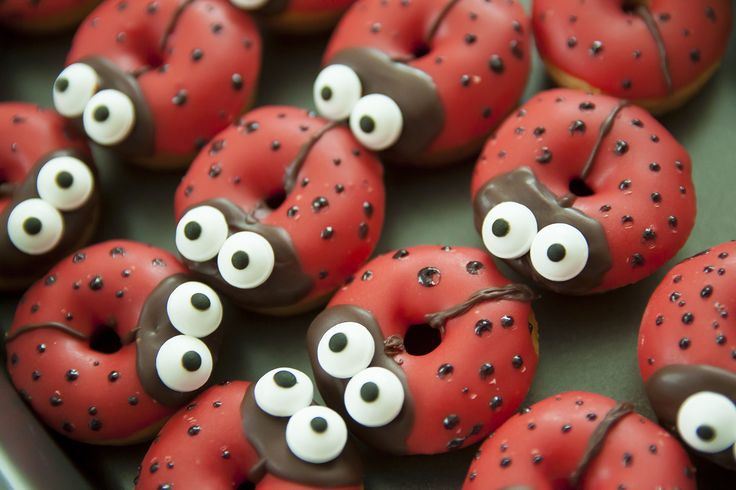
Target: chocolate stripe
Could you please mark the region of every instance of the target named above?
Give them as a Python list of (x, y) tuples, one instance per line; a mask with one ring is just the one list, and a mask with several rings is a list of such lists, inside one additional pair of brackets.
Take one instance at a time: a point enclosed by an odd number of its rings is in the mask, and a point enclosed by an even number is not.
[(670, 96), (673, 92), (673, 85), (666, 48), (661, 34), (648, 6), (644, 5), (638, 5), (635, 10), (634, 13), (642, 19), (653, 38), (657, 46), (660, 62), (660, 68), (667, 87), (667, 91)]
[(178, 6), (172, 17), (167, 25), (159, 45), (159, 49), (160, 53), (164, 53), (170, 37), (174, 31), (181, 16), (188, 6), (189, 7), (195, 0), (186, 0)]
[(12, 333), (6, 333), (5, 339), (6, 343), (14, 340), (25, 333), (35, 330), (48, 328), (58, 330), (83, 340), (87, 340), (90, 338), (83, 333), (73, 328), (61, 323), (55, 322), (47, 322), (49, 323), (31, 324), (25, 325)]
[(311, 135), (308, 141), (302, 145), (294, 159), (288, 166), (286, 169), (284, 179), (284, 188), (287, 195), (289, 194), (296, 184), (297, 177), (310, 151), (323, 135), (335, 127), (340, 123), (336, 121), (332, 121), (327, 124)]
[[(449, 0), (442, 9), (432, 24), (423, 42), (427, 45), (431, 44), (440, 26), (454, 6), (462, 0)], [(407, 55), (409, 56), (392, 58), (391, 61), (402, 63), (407, 63), (418, 58), (413, 54)]]

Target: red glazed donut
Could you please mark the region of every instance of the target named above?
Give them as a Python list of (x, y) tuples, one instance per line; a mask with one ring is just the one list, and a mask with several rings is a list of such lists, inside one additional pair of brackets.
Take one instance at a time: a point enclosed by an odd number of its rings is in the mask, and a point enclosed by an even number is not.
[(686, 453), (676, 440), (655, 424), (633, 411), (631, 406), (597, 394), (582, 392), (567, 392), (538, 402), (510, 419), (482, 444), (471, 465), (462, 490), (551, 490), (560, 488), (591, 489), (668, 489), (695, 490), (694, 472)]
[(707, 458), (728, 469), (736, 472), (736, 325), (732, 314), (736, 311), (736, 241), (718, 245), (680, 263), (671, 270), (653, 293), (642, 319), (639, 337), (639, 365), (650, 401), (661, 424), (678, 435), (695, 454)]
[(476, 153), (490, 132), (516, 104), (524, 89), (529, 71), (529, 29), (527, 17), (521, 5), (514, 2), (489, 2), (482, 0), (428, 0), (413, 2), (402, 0), (363, 0), (356, 3), (340, 21), (330, 41), (323, 59), (326, 68), (317, 77), (314, 87), (315, 104), (322, 115), (335, 120), (349, 119), (350, 128), (365, 147), (380, 151), (387, 161), (425, 165), (435, 165), (453, 162)]
[(731, 0), (590, 0), (583, 2), (576, 0), (536, 0), (533, 4), (533, 25), (536, 44), (552, 78), (562, 86), (604, 93), (629, 100), (656, 113), (662, 113), (679, 107), (697, 92), (715, 72), (725, 52), (731, 27)]
[(0, 290), (24, 288), (41, 276), (59, 260), (87, 242), (95, 230), (100, 206), (99, 186), (96, 169), (84, 140), (66, 124), (65, 120), (54, 113), (30, 104), (18, 103), (1, 103), (0, 108), (0, 221), (2, 228), (0, 235)]
[(187, 161), (213, 136), (233, 121), (251, 102), (255, 92), (260, 62), (260, 38), (252, 19), (225, 0), (107, 0), (90, 14), (76, 33), (66, 66), (56, 80), (53, 91), (54, 104), (59, 113), (78, 122), (93, 141), (144, 164), (157, 167), (179, 165)]
[(529, 302), (534, 296), (526, 286), (509, 283), (495, 268), (486, 254), (477, 249), (433, 246), (417, 246), (381, 256), (368, 263), (353, 282), (342, 288), (312, 324), (308, 332), (308, 348), (318, 387), (327, 404), (342, 414), (354, 434), (372, 446), (396, 454), (433, 454), (467, 446), (479, 441), (511, 415), (523, 401), (531, 384), (537, 364), (537, 335)]
[(355, 0), (229, 0), (235, 5), (243, 9), (250, 11), (255, 15), (262, 16), (267, 22), (269, 26), (277, 30), (295, 33), (304, 33), (320, 31), (332, 27), (337, 21), (340, 16)]
[(123, 444), (147, 438), (178, 407), (190, 400), (208, 379), (219, 348), (222, 306), (216, 293), (204, 284), (192, 281), (181, 264), (164, 250), (134, 242), (117, 240), (101, 243), (84, 249), (65, 259), (29, 289), (21, 301), (5, 338), (9, 373), (18, 391), (45, 423), (68, 437), (84, 442), (102, 444)]
[(362, 466), (356, 449), (347, 438), (347, 430), (344, 422), (337, 413), (325, 407), (312, 405), (313, 384), (303, 372), (288, 368), (278, 368), (267, 373), (256, 383), (236, 381), (210, 388), (168, 421), (152, 444), (141, 465), (135, 488), (144, 490), (169, 489), (202, 489), (215, 490), (237, 488), (244, 482), (253, 483), (256, 490), (314, 490), (328, 488), (343, 490), (360, 490), (362, 486)]
[(0, 24), (9, 28), (25, 31), (46, 33), (69, 28), (81, 21), (98, 2), (98, 0), (46, 0), (40, 1), (18, 0), (4, 0), (0, 5)]
[(220, 133), (197, 157), (176, 192), (175, 213), (177, 220), (176, 246), (189, 268), (245, 308), (280, 313), (309, 309), (336, 288), (370, 256), (379, 238), (384, 218), (384, 190), (381, 165), (373, 154), (361, 148), (346, 128), (337, 126), (298, 108), (270, 106), (257, 109), (243, 116), (237, 124)]
[(517, 271), (549, 289), (565, 294), (584, 294), (609, 290), (633, 283), (651, 274), (677, 253), (686, 240), (693, 226), (696, 208), (689, 155), (667, 130), (644, 110), (611, 97), (590, 95), (578, 91), (559, 89), (538, 94), (505, 122), (484, 149), (475, 170), (472, 182), (475, 224), (490, 252)]

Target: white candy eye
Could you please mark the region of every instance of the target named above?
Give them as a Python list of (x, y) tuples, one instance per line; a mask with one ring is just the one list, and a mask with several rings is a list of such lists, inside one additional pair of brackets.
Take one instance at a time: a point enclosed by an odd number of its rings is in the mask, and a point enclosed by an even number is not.
[(178, 335), (169, 339), (161, 346), (156, 358), (156, 370), (161, 381), (170, 389), (180, 392), (191, 392), (197, 390), (205, 384), (211, 375), (213, 364), (212, 356), (206, 344), (197, 338), (186, 335)]
[(340, 120), (347, 119), (361, 96), (362, 86), (358, 75), (347, 65), (335, 64), (326, 67), (319, 74), (313, 86), (313, 97), (318, 111), (323, 117), (333, 120)]
[(221, 249), (217, 259), (219, 272), (225, 281), (232, 286), (243, 289), (251, 289), (263, 284), (270, 276), (275, 264), (275, 257), (272, 247), (265, 238), (255, 232), (238, 232), (227, 239)]
[(291, 417), (287, 424), (285, 434), (287, 445), (293, 454), (300, 459), (309, 463), (319, 464), (328, 462), (338, 457), (342, 452), (347, 441), (347, 430), (345, 422), (335, 411), (323, 406), (309, 406), (300, 410)]
[(400, 108), (394, 100), (383, 94), (370, 94), (360, 99), (355, 105), (350, 117), (350, 127), (353, 133), (360, 142), (369, 149), (376, 151), (384, 150), (394, 144), (400, 137), (403, 126), (403, 116)]
[(129, 97), (120, 91), (109, 89), (98, 92), (92, 97), (84, 110), (83, 123), (85, 131), (90, 138), (100, 145), (114, 145), (124, 140), (131, 132), (135, 123), (135, 108)]
[(11, 212), (8, 218), (7, 229), (10, 240), (17, 249), (29, 255), (40, 255), (49, 251), (57, 245), (63, 235), (63, 220), (59, 211), (44, 200), (34, 198), (19, 203)]
[(702, 391), (689, 396), (680, 406), (677, 416), (677, 428), (680, 435), (688, 445), (699, 451), (710, 453), (715, 453), (725, 450), (736, 442), (736, 405), (725, 396), (714, 392)]
[(188, 211), (177, 224), (175, 243), (177, 249), (182, 256), (189, 260), (197, 262), (203, 262), (211, 259), (218, 254), (228, 235), (228, 226), (225, 216), (217, 209), (211, 206), (199, 206)]
[(360, 424), (369, 427), (378, 427), (386, 425), (396, 418), (402, 408), (405, 395), (403, 387), (397, 376), (385, 368), (377, 367), (370, 367), (356, 374), (347, 384), (344, 395), (344, 403), (347, 411), (352, 418)]
[(255, 10), (261, 8), (271, 0), (230, 0), (233, 5), (239, 8), (246, 10)]
[(331, 327), (320, 339), (317, 349), (317, 356), (320, 367), (332, 377), (344, 379), (349, 378), (368, 367), (374, 355), (375, 349), (375, 342), (369, 331), (361, 324), (354, 322), (344, 322)]
[(167, 302), (167, 314), (173, 326), (181, 333), (201, 338), (213, 333), (220, 325), (223, 314), (223, 309), (218, 295), (209, 287), (202, 283), (191, 281), (179, 285), (170, 295)]
[(87, 104), (98, 89), (99, 85), (99, 79), (96, 72), (88, 65), (81, 63), (74, 63), (65, 68), (59, 75), (54, 83), (53, 94), (53, 100), (55, 108), (60, 114), (66, 117), (78, 117), (82, 115)]
[(502, 259), (514, 259), (525, 255), (530, 249), (538, 230), (536, 218), (530, 209), (523, 205), (512, 201), (506, 201), (498, 204), (491, 209), (485, 217), (482, 226), (482, 237), (484, 244), (491, 254)]
[(50, 160), (40, 169), (37, 180), (37, 190), (40, 197), (58, 209), (64, 211), (71, 211), (79, 208), (87, 201), (92, 193), (94, 185), (94, 179), (92, 173), (87, 165), (76, 158), (68, 156), (61, 156)]
[(574, 278), (584, 269), (588, 259), (589, 249), (586, 239), (580, 231), (570, 225), (562, 223), (556, 223), (544, 227), (535, 237), (530, 250), (530, 257), (532, 265), (539, 274), (550, 281), (562, 282)]
[(313, 384), (309, 377), (301, 371), (291, 368), (282, 367), (269, 371), (258, 380), (254, 388), (255, 401), (261, 410), (273, 416), (280, 417), (289, 417), (312, 403), (314, 392)]

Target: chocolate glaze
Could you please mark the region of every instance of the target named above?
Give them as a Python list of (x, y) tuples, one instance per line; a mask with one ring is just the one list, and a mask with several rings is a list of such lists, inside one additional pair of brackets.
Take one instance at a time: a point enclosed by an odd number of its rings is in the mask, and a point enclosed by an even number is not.
[[(708, 365), (686, 365), (674, 364), (662, 368), (653, 374), (644, 385), (651, 404), (661, 425), (673, 433), (677, 433), (677, 414), (681, 404), (691, 395), (703, 391), (710, 391), (724, 395), (736, 404), (736, 373)], [(698, 451), (690, 447), (690, 450), (730, 470), (736, 470), (736, 464), (732, 448), (716, 453), (706, 453)]]
[(403, 120), (403, 127), (401, 135), (394, 145), (380, 153), (392, 161), (410, 162), (427, 149), (444, 127), (444, 109), (433, 80), (429, 75), (406, 64), (394, 61), (382, 51), (371, 48), (349, 48), (339, 52), (330, 60), (328, 64), (344, 64), (354, 70), (360, 78), (364, 95), (378, 93), (386, 95), (395, 101), (401, 109)]
[(657, 46), (660, 63), (660, 67), (667, 89), (667, 93), (671, 95), (673, 92), (673, 83), (665, 44), (657, 25), (653, 17), (649, 8), (646, 4), (638, 4), (633, 12), (642, 19), (653, 38)]
[[(340, 413), (346, 422), (350, 431), (374, 447), (395, 454), (403, 454), (407, 453), (406, 440), (414, 428), (414, 405), (404, 372), (396, 361), (384, 353), (384, 336), (378, 324), (369, 311), (350, 305), (338, 305), (326, 309), (315, 318), (307, 333), (307, 346), (317, 385), (328, 406)], [(393, 421), (382, 427), (369, 428), (355, 422), (346, 411), (344, 403), (344, 392), (349, 380), (332, 377), (321, 368), (317, 359), (317, 347), (321, 338), (329, 328), (339, 323), (349, 321), (356, 322), (366, 327), (373, 337), (376, 346), (375, 353), (370, 365), (385, 368), (395, 374), (403, 385), (405, 396), (403, 408)]]
[(206, 205), (214, 207), (223, 213), (232, 234), (242, 231), (249, 231), (257, 233), (265, 238), (274, 250), (275, 262), (272, 274), (265, 282), (256, 288), (242, 289), (231, 286), (222, 277), (218, 269), (216, 257), (206, 262), (195, 262), (183, 258), (185, 265), (205, 282), (210, 283), (215, 289), (232, 298), (239, 304), (249, 308), (260, 309), (292, 305), (307, 296), (314, 286), (312, 278), (303, 272), (298, 256), (290, 237), (284, 229), (260, 223), (254, 215), (246, 212), (228, 200), (219, 198), (199, 203), (195, 206)]
[(334, 460), (320, 464), (309, 463), (296, 457), (288, 447), (285, 436), (288, 417), (277, 417), (269, 415), (258, 407), (253, 392), (255, 384), (250, 384), (246, 392), (240, 407), (243, 433), (262, 459), (248, 471), (248, 481), (258, 483), (267, 472), (286, 480), (321, 488), (329, 488), (358, 485), (362, 482), (363, 467), (360, 457), (355, 447), (348, 441), (342, 453)]
[(564, 294), (585, 294), (600, 284), (605, 274), (612, 266), (612, 261), (604, 230), (599, 222), (574, 208), (561, 206), (557, 197), (539, 181), (529, 167), (523, 167), (498, 176), (486, 183), (476, 195), (473, 204), (476, 230), (481, 231), (483, 220), (488, 212), (497, 204), (508, 201), (515, 201), (528, 207), (535, 215), (539, 229), (553, 223), (566, 223), (576, 228), (584, 235), (589, 247), (588, 263), (578, 276), (570, 280), (562, 282), (551, 281), (538, 274), (533, 268), (528, 254), (516, 259), (503, 260), (517, 272), (530, 278), (551, 290)]

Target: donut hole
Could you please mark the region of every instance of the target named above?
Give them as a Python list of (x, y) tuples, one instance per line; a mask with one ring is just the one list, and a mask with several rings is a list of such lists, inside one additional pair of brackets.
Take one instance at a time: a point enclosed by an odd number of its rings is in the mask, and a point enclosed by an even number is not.
[(278, 209), (285, 201), (287, 196), (286, 190), (282, 188), (274, 191), (265, 198), (264, 202), (269, 209), (272, 210)]
[(114, 328), (108, 325), (98, 325), (92, 332), (89, 339), (89, 346), (94, 351), (107, 354), (111, 354), (120, 350), (123, 345), (122, 340)]
[(421, 58), (429, 54), (431, 50), (431, 46), (427, 43), (423, 41), (417, 43), (412, 50), (412, 56), (416, 59)]
[(590, 187), (583, 179), (578, 177), (571, 180), (569, 184), (569, 191), (576, 196), (581, 197), (585, 197), (593, 195), (594, 191)]
[(404, 337), (404, 348), (407, 353), (413, 356), (421, 356), (429, 354), (433, 351), (440, 345), (442, 338), (440, 330), (425, 323), (426, 324), (416, 324), (409, 327)]
[(237, 486), (237, 490), (255, 490), (256, 486), (255, 484), (247, 480)]
[(622, 10), (627, 13), (632, 14), (636, 11), (638, 7), (643, 6), (648, 6), (649, 0), (623, 0), (622, 6)]

